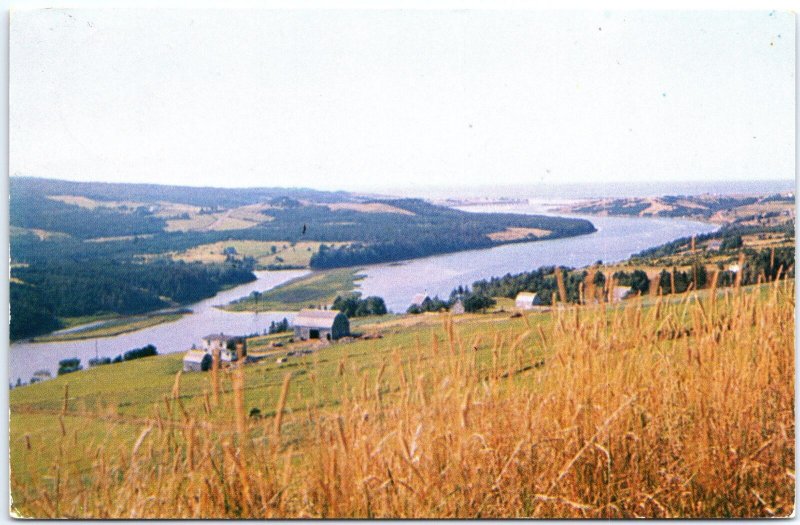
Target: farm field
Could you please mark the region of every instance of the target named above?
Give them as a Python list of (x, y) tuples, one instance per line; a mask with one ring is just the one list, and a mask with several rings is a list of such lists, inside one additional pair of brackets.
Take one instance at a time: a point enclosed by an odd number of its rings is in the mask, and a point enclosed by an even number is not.
[(96, 322), (109, 320), (117, 318), (117, 314), (109, 313), (99, 313), (101, 314), (88, 315), (84, 316), (66, 317), (59, 318), (59, 320), (65, 329)]
[(356, 289), (359, 278), (358, 269), (346, 268), (341, 269), (316, 272), (291, 281), (264, 292), (257, 296), (252, 295), (226, 305), (222, 308), (229, 311), (295, 311), (306, 307), (331, 304), (337, 296), (348, 294)]
[(225, 241), (197, 246), (171, 256), (176, 261), (209, 263), (225, 263), (228, 257), (224, 250), (232, 248), (236, 251), (231, 255), (235, 258), (253, 257), (256, 261), (256, 269), (263, 269), (279, 267), (309, 267), (311, 256), (318, 251), (322, 244), (333, 247), (347, 246), (350, 243), (340, 242), (323, 243), (314, 241), (287, 242), (275, 241), (244, 241)]
[[(506, 314), (409, 316), (416, 324), (369, 322), (384, 337), (337, 344), (280, 363), (270, 360), (213, 373), (181, 373), (181, 355), (160, 356), (91, 369), (11, 391), (11, 488), (14, 509), (22, 516), (39, 517), (528, 517), (787, 517), (794, 509), (794, 279), (761, 285), (645, 302), (635, 298), (619, 306), (569, 307), (513, 318)], [(148, 382), (131, 382), (131, 377), (148, 377)]]
[(668, 217), (682, 216), (722, 224), (772, 226), (789, 222), (795, 215), (795, 205), (794, 192), (787, 191), (768, 195), (729, 195), (723, 196), (711, 194), (687, 196), (674, 196), (590, 199), (560, 207), (557, 211), (595, 215), (622, 215)]

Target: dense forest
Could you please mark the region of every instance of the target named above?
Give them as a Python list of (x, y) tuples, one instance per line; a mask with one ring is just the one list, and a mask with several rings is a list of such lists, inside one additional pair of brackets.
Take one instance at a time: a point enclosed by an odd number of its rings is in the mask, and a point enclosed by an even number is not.
[(394, 261), (450, 252), (466, 249), (490, 248), (501, 243), (489, 239), (488, 234), (510, 228), (536, 228), (552, 232), (539, 239), (549, 239), (586, 234), (596, 231), (590, 222), (580, 219), (567, 219), (559, 217), (526, 215), (470, 213), (433, 205), (418, 199), (391, 200), (392, 205), (413, 212), (415, 216), (400, 216), (389, 225), (376, 223), (374, 227), (362, 232), (361, 237), (366, 242), (359, 242), (337, 248), (324, 248), (311, 257), (312, 268), (333, 268)]
[(191, 303), (214, 295), (221, 287), (249, 282), (255, 279), (249, 268), (226, 265), (208, 265), (161, 261), (150, 264), (117, 261), (112, 263), (100, 260), (79, 262), (53, 259), (14, 269), (13, 275), (17, 281), (11, 283), (11, 312), (10, 335), (12, 340), (43, 334), (61, 327), (58, 317), (75, 317), (102, 313), (135, 314), (179, 304)]

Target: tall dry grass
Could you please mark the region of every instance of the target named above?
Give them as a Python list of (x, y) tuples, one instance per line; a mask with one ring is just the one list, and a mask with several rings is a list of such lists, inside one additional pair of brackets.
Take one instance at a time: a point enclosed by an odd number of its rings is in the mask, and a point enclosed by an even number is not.
[[(676, 301), (660, 299), (647, 308), (640, 299), (619, 307), (573, 307), (554, 310), (552, 323), (543, 327), (533, 315), (511, 330), (484, 333), (466, 341), (450, 317), (444, 319), (445, 344), (436, 336), (397, 351), (376, 370), (359, 373), (343, 358), (331, 391), (317, 385), (318, 396), (339, 398), (336, 408), (287, 412), (286, 402), (292, 379), (285, 377), (273, 419), (262, 421), (245, 418), (241, 394), (245, 375), (214, 370), (211, 389), (219, 403), (182, 407), (177, 377), (172, 399), (157, 407), (131, 450), (85, 450), (95, 459), (91, 475), (79, 475), (57, 457), (50, 473), (23, 484), (11, 475), (15, 508), (23, 515), (41, 517), (592, 517), (726, 517), (787, 516), (794, 508), (794, 280), (773, 283), (758, 291), (739, 289), (702, 299), (689, 292)], [(52, 447), (69, 447), (67, 436)]]

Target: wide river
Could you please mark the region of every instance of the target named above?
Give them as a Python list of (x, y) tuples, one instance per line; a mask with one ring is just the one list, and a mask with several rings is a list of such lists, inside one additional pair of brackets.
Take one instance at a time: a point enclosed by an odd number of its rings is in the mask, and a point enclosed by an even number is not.
[[(592, 234), (569, 238), (537, 242), (512, 244), (484, 250), (472, 250), (396, 263), (367, 266), (361, 272), (367, 276), (359, 282), (361, 294), (382, 296), (391, 311), (404, 312), (413, 296), (419, 292), (446, 298), (452, 289), (460, 285), (471, 285), (475, 280), (535, 269), (544, 265), (584, 266), (598, 260), (609, 262), (622, 260), (644, 249), (682, 237), (714, 230), (714, 225), (693, 221), (670, 219), (587, 217), (599, 231)], [(18, 377), (27, 382), (35, 371), (45, 369), (55, 375), (58, 360), (74, 357), (80, 358), (84, 368), (95, 355), (112, 358), (130, 349), (154, 343), (160, 353), (180, 352), (201, 343), (201, 337), (210, 333), (245, 334), (262, 333), (272, 321), (287, 318), (291, 321), (293, 314), (284, 312), (240, 313), (226, 312), (214, 307), (244, 296), (255, 290), (264, 291), (309, 272), (287, 271), (256, 272), (256, 281), (221, 292), (213, 297), (188, 306), (194, 312), (176, 321), (113, 337), (54, 343), (17, 342), (11, 345), (9, 357), (9, 380), (15, 383)], [(472, 207), (463, 209), (470, 211), (530, 213), (543, 213), (542, 205), (528, 204)]]

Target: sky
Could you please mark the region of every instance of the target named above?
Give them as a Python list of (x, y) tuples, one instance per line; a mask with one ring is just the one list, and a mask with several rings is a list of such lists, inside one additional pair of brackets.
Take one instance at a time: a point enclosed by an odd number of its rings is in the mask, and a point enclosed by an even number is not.
[(147, 182), (182, 185), (240, 187), (299, 186), (323, 189), (376, 190), (400, 186), (504, 186), (656, 181), (793, 180), (795, 156), (795, 23), (793, 14), (777, 11), (636, 11), (338, 10), (49, 10), (12, 11), (10, 35), (10, 174), (84, 181)]

